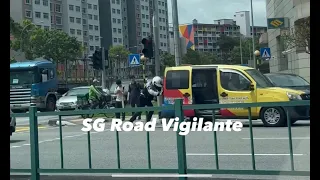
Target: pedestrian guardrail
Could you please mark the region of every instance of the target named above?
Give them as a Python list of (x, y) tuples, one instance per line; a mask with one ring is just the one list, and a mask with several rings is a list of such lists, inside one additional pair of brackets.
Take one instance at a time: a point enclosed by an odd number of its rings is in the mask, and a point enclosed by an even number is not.
[[(248, 103), (218, 104), (192, 105), (183, 105), (182, 99), (176, 99), (173, 105), (158, 107), (123, 108), (115, 109), (80, 110), (73, 111), (51, 112), (44, 112), (38, 113), (36, 106), (31, 106), (29, 109), (29, 113), (15, 113), (11, 114), (11, 117), (29, 117), (30, 123), (30, 136), (31, 158), (31, 169), (10, 169), (10, 173), (31, 173), (31, 180), (40, 180), (40, 173), (125, 173), (158, 173), (186, 175), (187, 174), (224, 174), (247, 175), (280, 175), (303, 176), (310, 176), (310, 171), (296, 171), (294, 165), (291, 128), (291, 121), (287, 107), (300, 106), (310, 106), (310, 100), (284, 102)], [(170, 110), (174, 110), (176, 117), (179, 117), (179, 123), (183, 122), (184, 120), (183, 110), (195, 109), (212, 109), (214, 111), (221, 108), (244, 108), (248, 109), (249, 129), (250, 130), (252, 168), (252, 170), (234, 170), (220, 169), (219, 166), (218, 147), (217, 142), (217, 135), (214, 130), (213, 133), (215, 156), (216, 169), (189, 169), (187, 166), (185, 136), (179, 135), (180, 129), (176, 132), (177, 143), (178, 169), (153, 169), (151, 163), (150, 140), (149, 131), (146, 132), (147, 140), (147, 149), (148, 169), (125, 169), (121, 168), (120, 157), (120, 143), (119, 132), (116, 130), (117, 156), (117, 169), (93, 169), (91, 159), (91, 150), (90, 131), (87, 132), (88, 154), (88, 169), (66, 169), (64, 166), (63, 135), (61, 120), (62, 116), (82, 115), (89, 114), (112, 113), (153, 111)], [(290, 171), (262, 170), (256, 170), (253, 134), (251, 110), (254, 107), (283, 107), (286, 113), (287, 121), (289, 142), (290, 158)], [(39, 152), (38, 129), (38, 123), (37, 118), (40, 116), (59, 116), (60, 155), (61, 169), (44, 169), (39, 167)], [(212, 123), (215, 124), (215, 113), (212, 114)], [(185, 176), (178, 179), (187, 179)]]

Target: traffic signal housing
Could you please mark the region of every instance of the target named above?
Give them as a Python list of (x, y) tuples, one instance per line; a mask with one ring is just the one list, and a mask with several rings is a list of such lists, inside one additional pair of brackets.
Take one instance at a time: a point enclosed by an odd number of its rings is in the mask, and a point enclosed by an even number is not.
[(143, 53), (145, 57), (150, 58), (150, 59), (153, 58), (153, 42), (151, 37), (147, 37), (149, 38), (143, 38), (141, 42), (144, 46), (143, 51), (142, 49), (142, 53)]
[(98, 51), (96, 50), (92, 57), (93, 64), (93, 68), (97, 70), (101, 70), (102, 68), (102, 55), (101, 51)]

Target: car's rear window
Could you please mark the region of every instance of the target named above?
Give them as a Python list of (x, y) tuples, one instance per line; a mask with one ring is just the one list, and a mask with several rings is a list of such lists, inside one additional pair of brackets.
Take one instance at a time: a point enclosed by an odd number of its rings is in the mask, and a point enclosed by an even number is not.
[(189, 87), (189, 71), (187, 70), (170, 70), (172, 71), (168, 71), (166, 75), (166, 89), (188, 89)]

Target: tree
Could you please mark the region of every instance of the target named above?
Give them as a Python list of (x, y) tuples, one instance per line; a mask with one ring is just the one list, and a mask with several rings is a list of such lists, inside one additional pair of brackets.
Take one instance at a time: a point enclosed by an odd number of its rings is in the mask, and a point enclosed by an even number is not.
[(166, 67), (171, 67), (175, 66), (175, 59), (174, 55), (169, 54), (171, 53), (165, 52), (161, 55), (160, 59), (161, 61), (161, 66), (165, 68)]
[[(247, 64), (249, 60), (253, 58), (252, 42), (252, 38), (243, 38), (241, 42), (242, 47), (240, 48), (240, 39), (239, 37), (237, 44), (232, 50), (230, 53), (231, 63), (234, 64), (241, 64), (241, 54), (240, 49), (243, 49), (242, 50), (242, 55), (243, 63), (246, 64)], [(258, 50), (260, 49), (259, 40), (256, 36), (255, 41), (255, 49)], [(261, 57), (256, 57), (257, 60), (261, 59), (259, 58)]]
[(220, 50), (222, 63), (227, 63), (230, 58), (230, 52), (233, 48), (239, 44), (237, 39), (233, 37), (224, 35), (220, 35), (220, 37), (218, 41), (217, 40), (217, 45), (218, 45)]
[(292, 49), (295, 48), (301, 48), (305, 49), (306, 53), (310, 54), (310, 16), (308, 17), (297, 20), (294, 24), (294, 26), (290, 28), (287, 32), (285, 31), (282, 32), (286, 32), (282, 34), (282, 36), (286, 45), (286, 50)]
[(215, 55), (211, 53), (205, 52), (200, 52), (189, 49), (188, 49), (186, 54), (182, 57), (182, 63), (184, 64), (201, 65), (209, 64), (213, 64), (217, 63), (217, 59)]
[[(120, 64), (123, 63), (128, 63), (128, 56), (130, 53), (131, 52), (122, 45), (117, 45), (119, 46), (113, 46), (109, 49), (109, 53), (110, 67), (113, 68), (113, 62), (115, 63), (115, 67), (118, 68), (120, 68)], [(111, 69), (111, 73), (113, 70), (114, 69)]]

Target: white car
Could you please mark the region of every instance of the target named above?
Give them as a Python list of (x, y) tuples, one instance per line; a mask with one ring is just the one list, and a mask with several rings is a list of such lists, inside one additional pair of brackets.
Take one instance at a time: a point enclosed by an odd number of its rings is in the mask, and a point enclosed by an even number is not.
[[(12, 136), (12, 133), (16, 131), (16, 118), (14, 117), (10, 117), (10, 136)], [(10, 114), (12, 114), (13, 113), (10, 107)]]
[[(78, 108), (77, 100), (77, 96), (85, 95), (89, 93), (89, 86), (83, 86), (79, 87), (76, 87), (69, 90), (69, 91), (62, 95), (62, 97), (58, 99), (58, 100), (56, 103), (56, 107), (58, 111), (75, 110)], [(109, 94), (109, 90), (107, 89), (103, 89), (103, 93), (104, 92), (107, 94)], [(97, 88), (101, 90), (101, 87), (99, 87)]]

